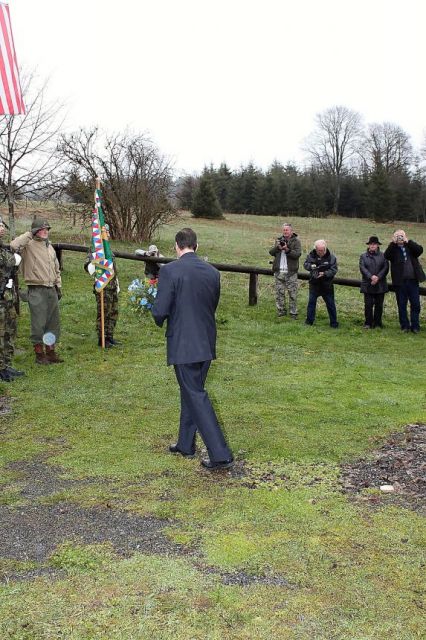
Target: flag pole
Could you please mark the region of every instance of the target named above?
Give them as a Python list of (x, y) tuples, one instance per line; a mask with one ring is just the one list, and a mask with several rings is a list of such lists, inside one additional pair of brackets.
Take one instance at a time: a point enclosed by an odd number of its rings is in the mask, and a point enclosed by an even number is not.
[[(104, 294), (103, 287), (99, 293), (100, 297), (101, 322), (101, 345), (102, 349), (105, 349), (105, 342), (104, 319)], [(98, 176), (96, 179), (96, 190), (100, 190), (100, 179)], [(96, 191), (95, 193), (95, 206), (96, 204)]]

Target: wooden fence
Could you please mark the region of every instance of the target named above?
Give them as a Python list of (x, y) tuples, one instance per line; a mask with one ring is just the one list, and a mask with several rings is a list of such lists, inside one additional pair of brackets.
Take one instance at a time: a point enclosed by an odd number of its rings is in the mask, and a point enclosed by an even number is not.
[[(258, 294), (258, 275), (273, 276), (272, 270), (255, 266), (248, 266), (214, 263), (210, 263), (220, 271), (235, 273), (249, 274), (248, 303), (251, 307), (257, 304)], [(168, 263), (173, 261), (177, 258), (156, 258), (138, 255), (124, 252), (114, 251), (114, 257), (123, 259), (146, 262), (146, 261), (162, 263)], [(61, 269), (63, 265), (63, 251), (73, 251), (88, 254), (89, 248), (85, 246), (62, 243), (52, 244), (57, 254)], [(360, 280), (335, 277), (333, 281), (336, 285), (359, 288), (361, 284)], [(298, 280), (309, 280), (309, 273), (298, 273)], [(420, 295), (426, 296), (426, 287), (419, 287)], [(389, 283), (389, 290), (394, 291), (395, 287)]]

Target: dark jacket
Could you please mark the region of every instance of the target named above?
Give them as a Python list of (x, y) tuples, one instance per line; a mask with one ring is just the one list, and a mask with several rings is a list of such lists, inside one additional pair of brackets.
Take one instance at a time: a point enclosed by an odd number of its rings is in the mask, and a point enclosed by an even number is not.
[[(338, 270), (336, 257), (327, 249), (325, 255), (320, 257), (314, 248), (307, 256), (304, 263), (304, 268), (310, 272), (309, 285), (316, 291), (325, 293), (333, 290), (333, 286), (332, 282)], [(318, 274), (322, 272), (325, 275), (318, 278)]]
[[(287, 258), (288, 273), (293, 274), (298, 272), (299, 264), (299, 259), (301, 255), (301, 245), (300, 241), (294, 232), (288, 241), (288, 246), (289, 250), (286, 254)], [(276, 243), (269, 251), (270, 255), (274, 256), (274, 260), (272, 269), (274, 273), (279, 271), (280, 261), (282, 252), (277, 241)]]
[(215, 312), (220, 298), (220, 274), (213, 266), (198, 258), (194, 251), (183, 254), (178, 260), (160, 267), (158, 286), (158, 293), (152, 311), (155, 322), (160, 327), (167, 318), (167, 364), (180, 364), (197, 363), (216, 359), (216, 335)]
[[(392, 241), (388, 246), (384, 253), (385, 258), (390, 261), (391, 269), (391, 276), (393, 285), (399, 286), (403, 283), (404, 263), (403, 255), (399, 246)], [(409, 241), (404, 245), (411, 259), (414, 271), (415, 277), (418, 282), (423, 282), (426, 278), (426, 277), (418, 258), (423, 252), (423, 247), (412, 240), (407, 240)]]
[[(388, 291), (388, 286), (386, 280), (386, 276), (389, 270), (389, 265), (383, 253), (379, 249), (374, 253), (367, 251), (360, 256), (359, 263), (359, 268), (362, 275), (362, 281), (360, 290), (362, 293), (375, 294), (381, 294)], [(371, 284), (371, 277), (374, 275), (378, 276), (379, 279), (375, 286)]]

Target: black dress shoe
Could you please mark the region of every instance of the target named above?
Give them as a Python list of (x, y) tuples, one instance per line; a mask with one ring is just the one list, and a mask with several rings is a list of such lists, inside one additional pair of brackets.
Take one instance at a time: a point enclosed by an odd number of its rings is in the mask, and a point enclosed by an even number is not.
[(229, 459), (224, 461), (220, 461), (214, 462), (209, 459), (204, 459), (201, 461), (201, 465), (205, 468), (209, 470), (213, 470), (226, 469), (232, 467), (234, 464), (234, 458), (232, 457)]
[(195, 456), (195, 453), (188, 453), (181, 451), (176, 444), (169, 446), (169, 452), (175, 454), (181, 454), (183, 457), (192, 458)]
[(419, 329), (415, 328), (413, 328), (412, 327), (411, 332), (416, 334), (419, 333)]

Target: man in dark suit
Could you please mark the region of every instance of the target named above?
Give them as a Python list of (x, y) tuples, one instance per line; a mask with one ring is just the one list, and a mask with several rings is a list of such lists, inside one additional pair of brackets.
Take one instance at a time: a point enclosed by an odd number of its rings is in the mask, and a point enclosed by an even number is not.
[(233, 463), (233, 456), (227, 445), (207, 393), (204, 387), (211, 361), (216, 358), (216, 335), (215, 312), (220, 298), (220, 275), (216, 269), (196, 256), (197, 240), (195, 232), (188, 227), (177, 233), (175, 239), (175, 249), (179, 259), (163, 266), (159, 274), (158, 293), (152, 312), (156, 324), (161, 327), (167, 318), (167, 363), (174, 366), (176, 377), (180, 386), (181, 406), (179, 435), (177, 443), (168, 448), (173, 453), (179, 453), (186, 457), (192, 457), (195, 453), (195, 442), (197, 429), (205, 444), (209, 455), (209, 460), (202, 460), (201, 464), (207, 469), (211, 470), (230, 467)]

